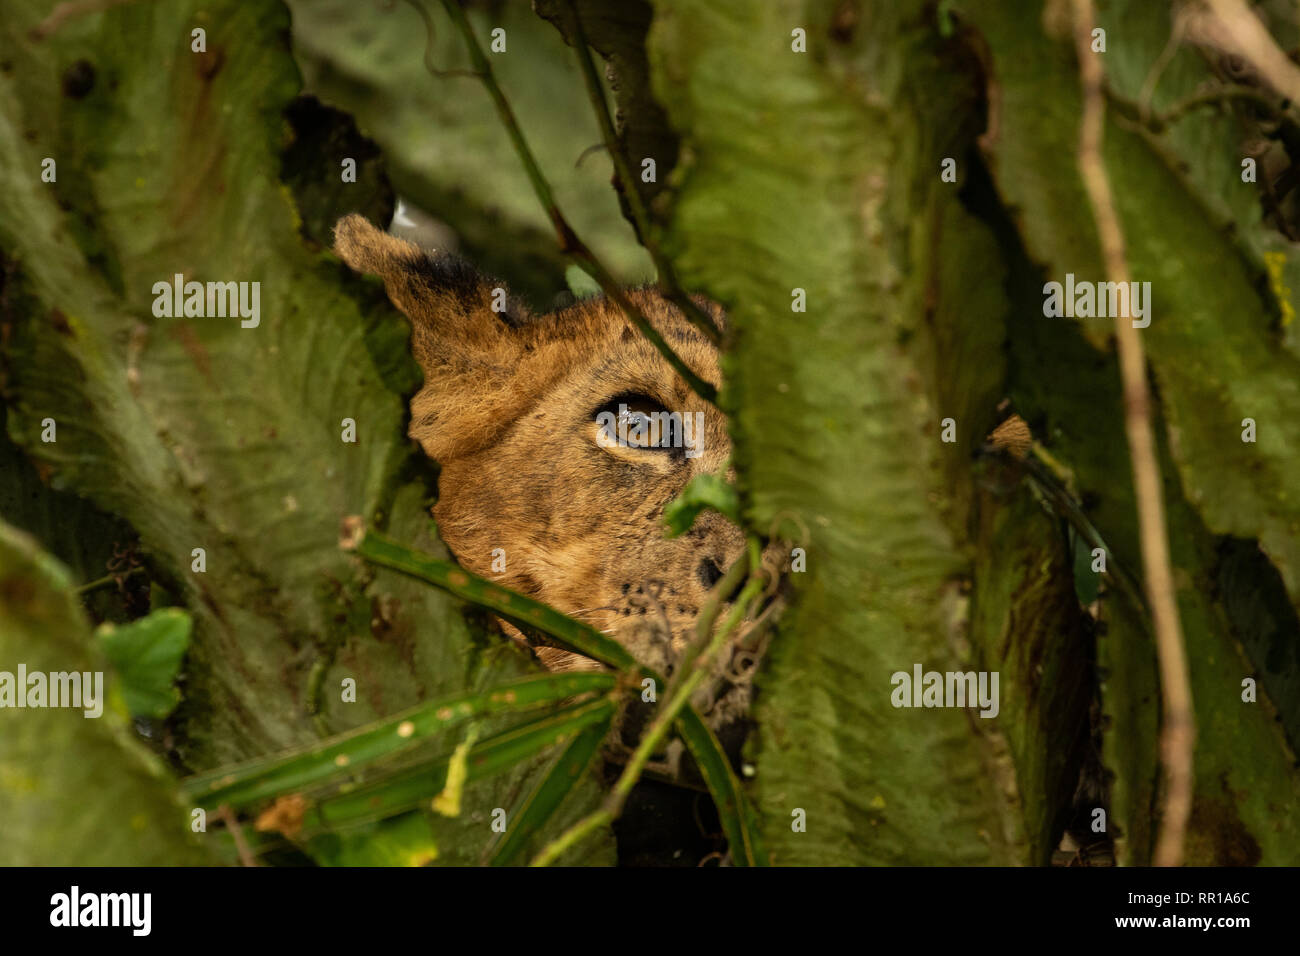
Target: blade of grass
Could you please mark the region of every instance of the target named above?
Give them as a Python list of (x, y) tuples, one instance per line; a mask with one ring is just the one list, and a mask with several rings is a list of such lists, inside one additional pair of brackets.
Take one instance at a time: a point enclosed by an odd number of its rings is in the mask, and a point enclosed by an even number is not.
[(610, 723), (598, 723), (585, 728), (570, 742), (535, 788), (525, 795), (508, 817), (508, 828), (490, 851), (490, 865), (503, 866), (511, 863), (532, 837), (541, 830), (569, 792), (587, 770), (609, 729)]
[(345, 539), (344, 546), (371, 563), (423, 580), (468, 601), (490, 609), (519, 624), (538, 629), (562, 642), (567, 648), (620, 670), (642, 669), (628, 651), (604, 634), (539, 602), (473, 574), (451, 562), (437, 559), (408, 548), (379, 533), (361, 528)]
[[(414, 551), (360, 525), (358, 519), (346, 519), (343, 545), (368, 561), (407, 574), (448, 590), (462, 599), (491, 608), (513, 620), (534, 626), (576, 651), (618, 669), (633, 669), (657, 682), (658, 687), (668, 687), (661, 675), (637, 664), (628, 652), (603, 634), (540, 603), (471, 574), (452, 563), (435, 559)], [(737, 864), (745, 859), (765, 863), (766, 856), (758, 842), (756, 818), (746, 802), (723, 749), (696, 710), (687, 702), (676, 719), (679, 730), (686, 726), (691, 737), (687, 739), (718, 809)]]
[(335, 776), (353, 776), (358, 769), (378, 759), (396, 756), (427, 741), (430, 737), (468, 719), (504, 712), (523, 711), (581, 694), (610, 691), (615, 684), (615, 676), (603, 673), (581, 672), (527, 678), (481, 692), (453, 695), (426, 702), (389, 718), (328, 739), (309, 748), (258, 759), (191, 777), (181, 783), (187, 798), (199, 804), (224, 804), (239, 807), (326, 781)]
[(687, 708), (677, 717), (676, 726), (697, 764), (713, 799), (736, 866), (769, 866), (769, 860), (761, 839), (757, 816), (716, 737), (695, 710)]
[[(322, 799), (307, 811), (303, 820), (303, 835), (312, 835), (316, 832), (372, 822), (412, 809), (433, 798), (443, 790), (452, 753), (448, 751), (437, 758), (393, 776), (365, 784)], [(600, 697), (510, 728), (475, 744), (468, 753), (466, 784), (491, 776), (535, 755), (545, 747), (567, 740), (587, 727), (609, 724), (614, 712), (614, 701), (608, 697)]]
[[(721, 606), (720, 596), (728, 590), (714, 591), (712, 607), (706, 607), (697, 626), (701, 636), (708, 636), (708, 645), (688, 664), (685, 657), (678, 678), (669, 688), (664, 701), (602, 806), (546, 845), (533, 859), (532, 866), (547, 866), (602, 826), (612, 823), (621, 813), (627, 799), (656, 748), (665, 740), (672, 727), (679, 726), (676, 719), (688, 708), (691, 695), (708, 677), (715, 659), (763, 591), (764, 575), (760, 560), (760, 549), (756, 540), (751, 539), (747, 553), (735, 562), (723, 577), (722, 587), (729, 587), (727, 581), (743, 579), (749, 573), (747, 582), (716, 633), (709, 634)], [(708, 753), (707, 760), (727, 760), (715, 737), (694, 735), (697, 744)], [(709, 792), (721, 797), (720, 810), (735, 806), (734, 794), (727, 792), (725, 779), (718, 779), (715, 773)], [(742, 844), (736, 847), (737, 852), (746, 857), (752, 852), (752, 835), (741, 834)], [(744, 828), (744, 818), (737, 812), (734, 816)]]

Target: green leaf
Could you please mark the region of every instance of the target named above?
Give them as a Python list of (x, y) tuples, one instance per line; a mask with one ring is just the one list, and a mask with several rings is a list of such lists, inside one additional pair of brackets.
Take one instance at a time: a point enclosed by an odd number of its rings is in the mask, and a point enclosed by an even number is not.
[[(84, 716), (92, 702), (83, 696), (84, 707), (0, 708), (0, 815), (4, 836), (0, 841), (0, 866), (208, 865), (217, 861), (196, 844), (176, 784), (159, 760), (141, 746), (123, 716), (106, 707), (98, 717)], [(20, 663), (30, 673), (78, 673), (91, 676), (90, 685), (98, 684), (98, 705), (103, 705), (103, 663), (92, 647), (88, 625), (65, 568), (38, 548), (32, 539), (0, 521), (0, 667), (11, 682)]]
[(439, 587), (463, 599), (495, 611), (523, 626), (535, 628), (561, 640), (569, 649), (620, 669), (640, 668), (628, 651), (602, 633), (541, 603), (465, 570), (452, 562), (433, 558), (406, 547), (376, 532), (366, 530), (356, 542), (349, 542), (349, 546), (359, 556), (372, 563), (398, 571)]
[[(132, 549), (138, 539), (133, 530), (121, 519), (103, 512), (87, 500), (69, 492), (53, 489), (10, 437), (6, 428), (0, 428), (0, 503), (0, 516), (13, 526), (34, 536), (46, 550), (65, 565), (81, 585), (100, 580), (121, 566), (121, 554)], [(135, 601), (143, 601), (145, 596), (136, 590), (138, 577), (126, 580), (124, 588), (104, 586), (82, 593), (82, 599), (92, 620), (126, 621), (139, 612)], [(23, 302), (17, 289), (11, 289), (11, 308), (16, 312), (35, 306), (34, 302)], [(8, 417), (8, 410), (0, 400), (0, 426)], [(4, 365), (0, 353), (0, 371)]]
[[(806, 549), (807, 572), (792, 575), (792, 604), (777, 624), (758, 683), (753, 763), (763, 838), (775, 864), (1000, 863), (1026, 856), (1018, 809), (987, 771), (992, 744), (960, 709), (902, 710), (891, 706), (891, 675), (921, 662), (927, 670), (967, 670), (950, 635), (963, 608), (955, 580), (969, 569), (958, 539), (970, 488), (954, 486), (951, 475), (967, 472), (1000, 387), (1002, 309), (987, 233), (958, 207), (955, 188), (938, 181), (941, 157), (964, 155), (973, 133), (965, 110), (979, 83), (940, 51), (921, 2), (876, 4), (854, 31), (835, 29), (832, 7), (818, 3), (751, 4), (736, 0), (657, 1), (648, 43), (653, 82), (683, 140), (667, 246), (687, 287), (726, 305), (733, 346), (724, 358), (722, 403), (729, 413), (745, 525)], [(935, 284), (955, 286), (969, 296), (965, 325), (934, 331), (928, 302)], [(805, 26), (811, 53), (790, 53), (791, 28)], [(940, 422), (956, 416), (959, 443), (939, 443)], [(807, 313), (791, 312), (794, 289), (805, 290)], [(806, 811), (806, 833), (791, 828), (797, 810)], [(954, 380), (946, 393), (928, 383), (933, 379)], [(935, 368), (935, 354), (963, 356)]]
[[(113, 5), (69, 20), (37, 44), (29, 34), (49, 11), (45, 0), (15, 0), (0, 21), (0, 97), (0, 246), (5, 262), (4, 393), (9, 434), (56, 489), (74, 492), (136, 531), (152, 577), (163, 582), (194, 619), (182, 703), (169, 719), (175, 759), (198, 771), (300, 747), (434, 698), (488, 687), (538, 671), (528, 654), (504, 641), (486, 639), (453, 598), (397, 574), (354, 561), (337, 548), (339, 520), (354, 513), (437, 556), (446, 556), (429, 519), (436, 468), (406, 435), (409, 400), (422, 378), (409, 349), (409, 322), (392, 308), (378, 282), (359, 279), (302, 235), (293, 195), (329, 198), (339, 181), (339, 158), (290, 145), (286, 115), (300, 90), (299, 73), (289, 52), (289, 12), (272, 0)], [(237, 318), (154, 316), (154, 285), (178, 274), (188, 281), (260, 282), (260, 322), (245, 329)], [(483, 842), (459, 821), (435, 821), (441, 860), (476, 859)], [(370, 165), (348, 189), (358, 208), (379, 208), (381, 178)], [(472, 798), (497, 807), (521, 784), (512, 771)], [(65, 74), (87, 75), (90, 90), (65, 93)], [(41, 159), (58, 157), (57, 182), (40, 181)], [(207, 53), (191, 53), (191, 29), (206, 29)], [(57, 420), (58, 442), (41, 441), (41, 422)], [(342, 441), (343, 419), (356, 422), (356, 443)], [(340, 690), (348, 679), (356, 684), (354, 702)]]
[(569, 265), (565, 271), (565, 281), (573, 296), (579, 299), (601, 294), (600, 285), (584, 271), (579, 265)]
[[(406, 436), (407, 400), (421, 379), (408, 347), (409, 325), (374, 282), (358, 280), (301, 237), (289, 190), (277, 179), (285, 130), (282, 113), (298, 92), (298, 75), (286, 46), (287, 10), (272, 1), (120, 5), (73, 20), (36, 46), (27, 37), (48, 5), (18, 0), (0, 24), (0, 55), (15, 67), (0, 78), (0, 244), (12, 269), (6, 286), (23, 306), (10, 317), (5, 383), (9, 432), (53, 482), (128, 520), (157, 575), (170, 583), (194, 619), (184, 702), (172, 719), (182, 761), (200, 770), (290, 748), (441, 695), (535, 671), (524, 653), (475, 640), (453, 600), (400, 577), (359, 567), (336, 548), (341, 517), (360, 513), (437, 553), (428, 518), (433, 468)], [(153, 316), (154, 285), (179, 274), (192, 281), (260, 282), (258, 327), (243, 328), (238, 318)], [(93, 64), (95, 83), (82, 99), (63, 95), (62, 74), (81, 59)], [(31, 174), (44, 156), (58, 156), (58, 181), (47, 184)], [(295, 176), (339, 180), (333, 157)], [(208, 54), (189, 51), (193, 24), (205, 24)], [(338, 688), (346, 677), (357, 681), (357, 702), (344, 702)], [(39, 440), (46, 416), (58, 421), (58, 442)], [(356, 422), (356, 443), (341, 440), (344, 418)], [(176, 70), (139, 70), (140, 62), (173, 64)], [(193, 134), (194, 117), (207, 117), (202, 135)]]
[(769, 862), (762, 835), (761, 823), (734, 773), (716, 736), (693, 709), (687, 708), (677, 719), (677, 727), (697, 763), (712, 796), (728, 841), (733, 864), (739, 866), (768, 866)]
[(718, 474), (702, 473), (693, 477), (678, 496), (665, 506), (663, 519), (666, 526), (668, 537), (677, 537), (690, 529), (701, 511), (707, 508), (713, 509), (735, 523), (740, 524), (740, 502), (736, 488)]
[[(1300, 778), (1284, 728), (1300, 726), (1300, 703), (1288, 690), (1300, 675), (1300, 655), (1264, 653), (1254, 634), (1294, 632), (1293, 617), (1279, 614), (1273, 588), (1284, 584), (1294, 608), (1300, 595), (1300, 505), (1292, 490), (1300, 458), (1300, 364), (1294, 326), (1283, 325), (1261, 255), (1270, 244), (1258, 229), (1259, 194), (1240, 178), (1245, 114), (1227, 106), (1194, 110), (1161, 135), (1144, 135), (1119, 101), (1109, 102), (1104, 154), (1134, 281), (1151, 281), (1151, 325), (1141, 330), (1159, 401), (1155, 414), (1172, 564), (1196, 711), (1195, 787), (1186, 859), (1194, 865), (1290, 864), (1297, 860), (1297, 822), (1275, 808), (1300, 801)], [(1141, 568), (1118, 374), (1109, 342), (1113, 319), (1044, 319), (1041, 267), (1049, 279), (1101, 279), (1103, 268), (1077, 165), (1079, 82), (1071, 37), (1040, 15), (997, 3), (962, 2), (964, 17), (987, 42), (996, 88), (998, 135), (987, 140), (991, 171), (1003, 203), (1017, 210), (1009, 246), (1023, 242), (1024, 267), (1008, 314), (1016, 403), (1075, 475), (1092, 521), (1124, 568)], [(1105, 732), (1102, 757), (1113, 775), (1112, 813), (1121, 863), (1149, 862), (1158, 811), (1160, 690), (1153, 644), (1140, 611), (1115, 595), (1103, 601), (1098, 653)], [(1098, 11), (1111, 45), (1105, 56), (1108, 86), (1133, 101), (1161, 62), (1151, 106), (1158, 115), (1184, 96), (1216, 84), (1201, 53), (1187, 44), (1163, 55), (1172, 25), (1168, 6), (1118, 1)], [(1224, 573), (1224, 555), (1240, 553), (1239, 539), (1253, 539), (1250, 575)], [(1242, 681), (1257, 676), (1263, 697), (1256, 705), (1242, 701)], [(1258, 443), (1241, 441), (1242, 418), (1255, 417), (1261, 429)]]
[[(293, 45), (308, 91), (357, 117), (363, 129), (384, 151), (388, 172), (398, 193), (449, 225), (459, 235), (461, 250), (484, 269), (499, 274), (539, 306), (549, 307), (554, 296), (565, 291), (566, 262), (551, 223), (538, 202), (485, 89), (476, 77), (465, 74), (431, 75), (425, 63), (444, 71), (468, 70), (470, 64), (461, 39), (435, 0), (419, 0), (431, 19), (434, 34), (426, 51), (426, 26), (418, 12), (405, 2), (362, 14), (351, 0), (293, 0)], [(653, 275), (653, 266), (621, 215), (616, 193), (609, 188), (612, 162), (602, 151), (586, 152), (602, 139), (572, 53), (553, 27), (533, 14), (529, 4), (507, 4), (490, 14), (473, 6), (466, 11), (483, 46), (494, 27), (506, 30), (507, 54), (494, 57), (493, 68), (573, 228), (624, 281), (635, 282)]]
[(174, 684), (189, 644), (192, 622), (188, 613), (178, 608), (163, 608), (129, 624), (119, 626), (105, 624), (96, 631), (95, 640), (121, 680), (121, 689), (128, 711), (133, 717), (166, 718), (181, 698)]
[(426, 814), (422, 812), (412, 812), (359, 829), (338, 833), (324, 833), (307, 842), (306, 850), (318, 864), (324, 866), (402, 867), (425, 866), (438, 860), (438, 848)]
[[(1126, 254), (1133, 279), (1152, 283), (1151, 324), (1142, 333), (1173, 442), (1170, 449), (1189, 500), (1213, 533), (1257, 538), (1281, 573), (1294, 602), (1300, 607), (1300, 497), (1288, 492), (1300, 459), (1300, 394), (1293, 385), (1300, 376), (1300, 328), (1279, 318), (1280, 276), (1272, 289), (1264, 261), (1265, 247), (1275, 245), (1259, 227), (1259, 192), (1241, 180), (1241, 118), (1225, 108), (1191, 111), (1164, 135), (1144, 135), (1111, 103), (1105, 135), (1105, 159), (1125, 235)], [(1090, 218), (1079, 213), (1089, 207), (1075, 165), (1079, 90), (1070, 37), (1025, 30), (1023, 20), (998, 3), (964, 3), (971, 21), (983, 32), (1006, 75), (999, 75), (998, 96), (1006, 123), (991, 144), (998, 187), (1007, 202), (1023, 210), (1025, 247), (1060, 281), (1069, 270), (1081, 279), (1101, 276), (1099, 249)], [(1170, 8), (1129, 0), (1109, 5), (1098, 22), (1116, 42), (1106, 56), (1108, 81), (1135, 100), (1163, 52), (1172, 26)], [(1187, 46), (1158, 75), (1156, 112), (1185, 95), (1212, 88), (1216, 81), (1205, 59)], [(1093, 344), (1105, 344), (1112, 322), (1110, 318), (1079, 319)], [(1241, 440), (1244, 418), (1259, 422), (1257, 442)], [(1069, 109), (1041, 110), (1043, 100), (1070, 105)]]
[(420, 705), (376, 723), (322, 741), (309, 748), (267, 758), (259, 758), (239, 766), (221, 768), (187, 779), (183, 785), (192, 800), (215, 806), (221, 803), (242, 806), (356, 773), (373, 761), (399, 756), (418, 747), (448, 729), (469, 720), (494, 714), (517, 713), (584, 694), (611, 690), (615, 681), (613, 675), (598, 673), (572, 673), (529, 678), (482, 692), (451, 695)]
[(490, 862), (494, 867), (511, 864), (542, 829), (574, 786), (587, 771), (609, 729), (609, 724), (593, 724), (579, 732), (558, 755), (547, 773), (508, 814), (506, 831), (491, 850)]
[[(1095, 595), (1100, 577), (1089, 570), (1090, 555), (1080, 536), (1073, 538), (1086, 561), (1076, 573), (1060, 517), (1046, 511), (1023, 477), (1016, 479), (1020, 463), (990, 463), (979, 485), (976, 560), (969, 623), (970, 641), (978, 648), (983, 666), (1000, 674), (1000, 723), (1014, 767), (1031, 865), (1047, 866), (1070, 817), (1089, 738), (1089, 711), (1095, 691), (1090, 628), (1076, 595), (1075, 574), (1086, 575)], [(1008, 769), (1004, 758), (990, 763), (991, 771), (1006, 777)]]
[[(414, 808), (442, 792), (454, 750), (449, 750), (431, 760), (425, 759), (396, 773), (384, 772), (378, 778), (358, 786), (349, 785), (321, 798), (306, 814), (302, 827), (305, 835), (382, 820)], [(608, 722), (613, 712), (613, 703), (606, 697), (558, 710), (517, 725), (476, 743), (470, 748), (466, 764), (466, 782), (475, 782), (499, 773), (534, 756), (544, 748), (566, 740), (586, 727)]]

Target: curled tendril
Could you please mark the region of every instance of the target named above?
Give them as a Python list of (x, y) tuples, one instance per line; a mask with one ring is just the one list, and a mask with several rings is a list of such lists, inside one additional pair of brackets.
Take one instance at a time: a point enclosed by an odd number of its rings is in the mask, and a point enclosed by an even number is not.
[[(432, 16), (422, 3), (417, 0), (402, 0), (417, 11), (424, 23), (426, 31), (426, 40), (423, 55), (423, 62), (426, 69), (429, 73), (438, 78), (457, 77), (481, 78), (481, 74), (477, 71), (465, 69), (440, 69), (433, 60), (433, 49), (436, 38), (436, 31)], [(387, 0), (380, 5), (390, 10), (396, 8), (392, 0)]]

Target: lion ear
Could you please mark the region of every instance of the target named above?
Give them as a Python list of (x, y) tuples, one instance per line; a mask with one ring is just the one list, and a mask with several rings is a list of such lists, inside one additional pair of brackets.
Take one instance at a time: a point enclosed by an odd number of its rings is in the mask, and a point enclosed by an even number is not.
[(457, 257), (430, 255), (413, 243), (392, 236), (370, 224), (363, 216), (352, 214), (341, 219), (335, 226), (335, 253), (354, 270), (382, 277), (390, 300), (412, 321), (412, 350), (425, 375), (425, 385), (412, 401), (411, 433), (429, 455), (442, 463), (483, 448), (527, 407), (528, 394), (523, 380), (536, 377), (527, 373), (525, 338), (519, 329), (531, 320), (526, 310), (509, 298), (502, 284), (489, 279)]
[(359, 214), (351, 214), (339, 219), (334, 228), (334, 252), (354, 270), (383, 276), (386, 280), (406, 268), (407, 264), (423, 254), (418, 246), (383, 232)]
[(334, 229), (334, 252), (355, 271), (377, 275), (383, 279), (390, 299), (418, 326), (426, 326), (435, 333), (454, 338), (475, 337), (497, 338), (505, 328), (518, 326), (530, 319), (525, 308), (508, 296), (503, 284), (489, 279), (454, 255), (431, 255), (412, 242), (395, 237), (377, 228), (359, 214), (351, 214), (340, 219)]

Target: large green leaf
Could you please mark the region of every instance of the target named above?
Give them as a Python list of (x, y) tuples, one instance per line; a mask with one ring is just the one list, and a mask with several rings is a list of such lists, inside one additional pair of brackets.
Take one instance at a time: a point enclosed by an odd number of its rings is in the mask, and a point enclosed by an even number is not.
[[(1220, 534), (1257, 539), (1296, 601), (1300, 552), (1300, 513), (1291, 487), (1300, 447), (1300, 364), (1262, 278), (1256, 215), (1241, 197), (1240, 161), (1224, 157), (1235, 121), (1211, 110), (1192, 113), (1166, 142), (1142, 135), (1111, 104), (1104, 154), (1124, 229), (1132, 276), (1152, 283), (1151, 325), (1142, 332), (1160, 396), (1163, 468), (1173, 564), (1197, 710), (1196, 787), (1187, 859), (1195, 863), (1294, 863), (1297, 843), (1294, 819), (1280, 808), (1296, 805), (1300, 781), (1272, 702), (1293, 710), (1296, 699), (1276, 693), (1294, 682), (1296, 654), (1247, 659), (1241, 640), (1263, 621), (1296, 639), (1292, 617), (1279, 614), (1271, 594), (1278, 576), (1263, 562), (1254, 563), (1255, 575), (1236, 577), (1232, 600), (1224, 600)], [(1011, 10), (1001, 3), (962, 3), (990, 50), (989, 75), (995, 128), (983, 142), (1001, 199), (1012, 208), (1029, 257), (1047, 267), (1038, 279), (1026, 261), (1010, 315), (1017, 399), (1055, 453), (1072, 468), (1093, 519), (1123, 565), (1140, 567), (1117, 371), (1104, 348), (1113, 319), (1044, 318), (1041, 282), (1073, 272), (1079, 279), (1102, 279), (1097, 242), (1075, 164), (1079, 105), (1078, 78), (1070, 36), (1053, 18)], [(1122, 860), (1146, 862), (1155, 825), (1159, 696), (1153, 646), (1139, 616), (1114, 600), (1099, 647), (1104, 711), (1109, 721), (1104, 754), (1115, 778), (1114, 807), (1120, 824)], [(1167, 7), (1115, 2), (1099, 11), (1109, 44), (1104, 63), (1112, 83), (1135, 98), (1168, 39)], [(1183, 49), (1162, 75), (1154, 102), (1157, 111), (1209, 78), (1195, 52)], [(1242, 702), (1242, 680), (1257, 676), (1265, 692), (1259, 704)], [(1258, 421), (1260, 442), (1243, 444), (1241, 419)], [(1223, 224), (1229, 214), (1241, 217), (1242, 243)], [(1187, 150), (1189, 177), (1169, 159)]]
[[(32, 0), (8, 5), (0, 33), (0, 60), (13, 67), (0, 75), (0, 246), (7, 260), (5, 386), (9, 432), (57, 487), (71, 489), (131, 523), (155, 575), (169, 582), (195, 618), (176, 730), (180, 760), (198, 770), (290, 747), (385, 716), (433, 695), (486, 686), (535, 669), (521, 651), (469, 629), (455, 601), (393, 573), (371, 569), (337, 549), (340, 519), (358, 514), (435, 554), (445, 554), (428, 516), (432, 468), (405, 435), (407, 398), (420, 381), (407, 347), (408, 327), (374, 282), (358, 280), (304, 238), (282, 172), (301, 193), (305, 180), (338, 178), (341, 157), (298, 150), (281, 160), (289, 135), (282, 113), (299, 90), (298, 76), (286, 46), (287, 10), (273, 2), (133, 4), (72, 18), (41, 42), (28, 34), (54, 4)], [(238, 318), (154, 316), (154, 285), (177, 274), (193, 281), (260, 282), (260, 323), (245, 329)], [(41, 181), (42, 158), (57, 161), (57, 182)], [(40, 439), (46, 417), (57, 420), (57, 441)], [(192, 30), (205, 29), (206, 52), (192, 52)], [(438, 840), (444, 860), (456, 857), (453, 838)], [(506, 799), (478, 789), (475, 798), (494, 807)], [(344, 418), (355, 422), (356, 443), (344, 442)], [(466, 852), (480, 852), (485, 837), (478, 834)], [(355, 681), (355, 703), (345, 696), (347, 679)]]
[[(1232, 118), (1212, 109), (1190, 112), (1163, 138), (1141, 135), (1111, 107), (1105, 142), (1107, 165), (1125, 233), (1130, 270), (1135, 280), (1151, 282), (1152, 324), (1143, 333), (1167, 418), (1173, 454), (1189, 496), (1212, 532), (1258, 539), (1281, 572), (1294, 601), (1300, 605), (1300, 499), (1291, 488), (1300, 450), (1300, 365), (1295, 329), (1280, 325), (1277, 304), (1266, 286), (1259, 248), (1270, 243), (1259, 234), (1257, 186), (1241, 182), (1241, 140)], [(1099, 253), (1075, 164), (1079, 101), (1077, 74), (1069, 36), (1024, 30), (1027, 15), (998, 3), (968, 3), (974, 20), (991, 45), (999, 128), (986, 142), (998, 185), (1006, 202), (1018, 208), (1028, 250), (1059, 281), (1070, 271), (1081, 279), (1101, 279)], [(1098, 23), (1107, 28), (1109, 46), (1104, 59), (1109, 79), (1136, 99), (1166, 45), (1171, 25), (1167, 7), (1140, 2), (1109, 3)], [(1213, 78), (1195, 51), (1184, 49), (1160, 76), (1152, 106), (1158, 111)], [(1111, 319), (1082, 320), (1093, 342), (1105, 342)], [(1255, 249), (1238, 241), (1224, 220), (1230, 212), (1241, 218), (1239, 229), (1254, 240)], [(1241, 441), (1243, 418), (1258, 422), (1258, 442)], [(1197, 178), (1181, 175), (1183, 163)]]
[[(960, 73), (941, 71), (919, 4), (877, 5), (869, 29), (832, 23), (833, 4), (795, 2), (752, 4), (733, 2), (658, 3), (649, 41), (653, 80), (684, 145), (671, 236), (684, 279), (727, 305), (737, 338), (723, 371), (748, 521), (760, 531), (779, 530), (807, 550), (807, 572), (794, 575), (795, 603), (778, 626), (761, 679), (755, 771), (759, 803), (774, 864), (1005, 862), (1025, 856), (1013, 791), (987, 769), (996, 754), (990, 720), (977, 730), (962, 709), (894, 709), (891, 674), (912, 669), (965, 670), (963, 655), (948, 643), (962, 604), (954, 581), (968, 567), (943, 513), (958, 507), (944, 474), (975, 445), (991, 408), (965, 413), (998, 388), (997, 335), (975, 334), (968, 344), (973, 381), (956, 389), (961, 412), (940, 406), (927, 384), (938, 343), (927, 326), (928, 288), (942, 282), (933, 246), (942, 239), (938, 222), (953, 217), (950, 261), (977, 260), (989, 238), (952, 209), (956, 188), (939, 182), (939, 159), (970, 133), (959, 118), (966, 95)], [(1002, 307), (997, 296), (971, 299), (969, 320), (999, 325)], [(940, 420), (957, 417), (960, 443), (940, 445)], [(806, 29), (808, 54), (791, 52), (791, 30)], [(807, 313), (791, 312), (795, 288), (807, 292)], [(901, 85), (899, 67), (917, 63), (916, 75)], [(806, 810), (806, 832), (796, 832), (797, 810)]]

